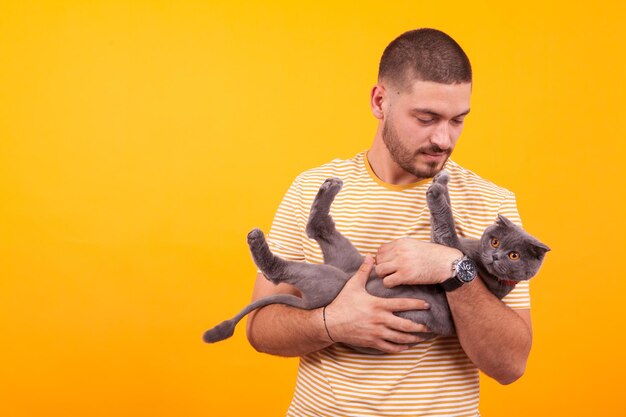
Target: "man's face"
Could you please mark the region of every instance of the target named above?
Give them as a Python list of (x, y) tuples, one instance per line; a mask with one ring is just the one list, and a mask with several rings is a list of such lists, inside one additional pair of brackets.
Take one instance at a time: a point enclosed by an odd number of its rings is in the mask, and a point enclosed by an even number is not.
[(416, 80), (408, 91), (386, 90), (387, 98), (387, 105), (384, 111), (382, 138), (393, 160), (404, 170), (421, 179), (433, 177), (440, 171), (452, 152), (461, 133), (465, 116), (470, 112), (471, 83), (453, 84), (445, 84)]

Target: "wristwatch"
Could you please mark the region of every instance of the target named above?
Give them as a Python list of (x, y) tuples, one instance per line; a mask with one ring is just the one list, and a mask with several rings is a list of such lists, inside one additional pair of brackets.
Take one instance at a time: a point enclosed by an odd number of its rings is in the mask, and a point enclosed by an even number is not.
[(453, 275), (449, 278), (441, 283), (442, 286), (446, 292), (452, 291), (474, 280), (477, 275), (477, 268), (475, 262), (465, 255), (464, 256), (454, 261), (452, 265)]

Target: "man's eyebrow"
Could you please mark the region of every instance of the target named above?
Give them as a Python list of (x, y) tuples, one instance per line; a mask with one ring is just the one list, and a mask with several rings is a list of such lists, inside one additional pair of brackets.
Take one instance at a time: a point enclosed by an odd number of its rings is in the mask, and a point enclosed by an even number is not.
[[(441, 117), (442, 115), (430, 109), (426, 108), (415, 108), (410, 111), (413, 113), (417, 113), (426, 114), (437, 117)], [(469, 109), (453, 117), (454, 118), (465, 116), (470, 113), (471, 109)]]

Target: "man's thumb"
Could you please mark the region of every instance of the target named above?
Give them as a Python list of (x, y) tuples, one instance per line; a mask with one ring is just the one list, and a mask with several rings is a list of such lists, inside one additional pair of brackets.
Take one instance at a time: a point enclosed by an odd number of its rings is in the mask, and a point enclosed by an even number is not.
[(356, 281), (356, 283), (362, 286), (366, 286), (365, 285), (374, 265), (374, 261), (371, 254), (367, 254), (365, 257), (363, 262), (358, 271), (353, 275), (352, 279)]

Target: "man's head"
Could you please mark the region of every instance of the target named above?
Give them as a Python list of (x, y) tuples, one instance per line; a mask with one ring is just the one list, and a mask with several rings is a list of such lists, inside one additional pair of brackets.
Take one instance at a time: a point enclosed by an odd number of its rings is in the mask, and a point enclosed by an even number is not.
[(378, 77), (379, 82), (388, 84), (400, 89), (409, 88), (414, 80), (429, 81), (442, 84), (472, 83), (472, 72), (470, 63), (468, 58), (456, 41), (446, 34), (436, 29), (424, 28), (406, 32), (399, 36), (386, 47), (381, 58)]
[(403, 34), (389, 44), (382, 56), (379, 69), (379, 81), (372, 91), (372, 111), (381, 122), (378, 133), (390, 157), (401, 169), (419, 179), (432, 177), (442, 169), (453, 149), (462, 130), (464, 117), (469, 113), (472, 74), (468, 57), (452, 38), (440, 31), (432, 29), (418, 29)]

